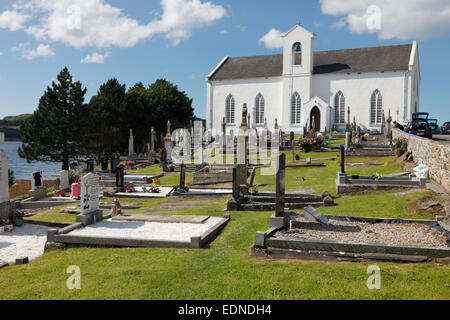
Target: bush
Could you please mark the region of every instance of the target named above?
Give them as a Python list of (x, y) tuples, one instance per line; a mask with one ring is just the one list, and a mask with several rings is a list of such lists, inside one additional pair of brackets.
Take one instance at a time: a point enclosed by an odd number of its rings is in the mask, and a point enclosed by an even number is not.
[(71, 185), (76, 182), (80, 179), (80, 176), (77, 174), (71, 171), (69, 173), (69, 185)]
[(325, 140), (323, 136), (316, 137), (312, 136), (313, 137), (308, 137), (300, 140), (300, 148), (306, 153), (310, 152), (314, 149), (318, 149), (324, 145), (324, 142)]
[(8, 175), (9, 187), (11, 187), (15, 185), (15, 180), (14, 171), (13, 171), (9, 169), (8, 170)]
[(394, 149), (398, 156), (400, 156), (406, 152), (407, 152), (408, 144), (408, 140), (404, 138), (400, 138), (395, 141)]
[(300, 147), (303, 152), (307, 153), (311, 152), (312, 148), (312, 145), (310, 140), (308, 139), (302, 139), (300, 142)]

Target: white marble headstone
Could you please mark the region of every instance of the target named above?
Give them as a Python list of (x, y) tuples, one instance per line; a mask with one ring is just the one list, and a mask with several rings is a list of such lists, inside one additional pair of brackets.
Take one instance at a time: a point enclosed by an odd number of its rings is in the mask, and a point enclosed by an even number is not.
[(60, 186), (61, 190), (71, 189), (70, 188), (69, 177), (69, 173), (67, 170), (63, 170), (61, 171), (60, 172)]
[(10, 201), (9, 187), (8, 170), (8, 159), (6, 154), (4, 151), (0, 149), (0, 203), (6, 202)]
[(89, 173), (81, 178), (81, 203), (80, 201), (81, 209), (81, 214), (87, 214), (99, 210), (99, 176), (93, 173)]
[(0, 132), (0, 142), (4, 142), (5, 140), (5, 132)]

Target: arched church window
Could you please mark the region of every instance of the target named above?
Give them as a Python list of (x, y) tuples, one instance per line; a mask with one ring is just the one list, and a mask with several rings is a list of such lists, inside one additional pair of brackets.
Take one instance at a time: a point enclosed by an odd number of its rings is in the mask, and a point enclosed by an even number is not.
[(302, 46), (300, 42), (296, 42), (293, 46), (292, 50), (293, 60), (293, 65), (301, 65), (302, 63)]
[(371, 112), (370, 110), (371, 118), (371, 124), (380, 124), (382, 123), (383, 113), (382, 96), (379, 90), (378, 89), (373, 92), (373, 93), (371, 97)]
[(340, 124), (346, 123), (345, 122), (345, 98), (344, 94), (340, 91), (335, 95), (334, 107), (335, 109), (335, 123)]
[(264, 124), (264, 116), (265, 102), (263, 97), (262, 94), (259, 93), (256, 97), (255, 102), (255, 110), (256, 124)]
[(292, 95), (291, 102), (291, 124), (295, 124), (296, 125), (301, 124), (301, 98), (297, 91)]
[(225, 106), (225, 120), (226, 124), (234, 124), (235, 122), (235, 101), (232, 95), (230, 94), (229, 94), (226, 99)]

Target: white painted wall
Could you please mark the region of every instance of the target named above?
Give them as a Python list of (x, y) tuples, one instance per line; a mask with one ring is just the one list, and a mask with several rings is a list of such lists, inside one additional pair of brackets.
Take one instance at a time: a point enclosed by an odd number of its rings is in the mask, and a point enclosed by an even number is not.
[[(302, 132), (302, 127), (309, 116), (306, 111), (302, 110), (301, 126), (291, 125), (290, 104), (290, 98), (293, 92), (297, 91), (302, 99), (302, 106), (316, 96), (328, 103), (331, 108), (328, 117), (324, 123), (328, 127), (334, 123), (334, 96), (339, 90), (345, 94), (346, 105), (351, 107), (351, 121), (355, 115), (357, 124), (370, 129), (379, 129), (380, 126), (370, 125), (370, 101), (372, 93), (377, 89), (381, 92), (383, 99), (383, 107), (387, 116), (389, 108), (395, 121), (398, 107), (400, 120), (403, 120), (404, 92), (404, 71), (395, 72), (352, 74), (333, 74), (315, 75), (311, 77), (290, 77), (213, 81), (207, 86), (212, 98), (207, 100), (213, 108), (212, 117), (212, 127), (220, 130), (223, 117), (225, 116), (225, 101), (228, 94), (232, 94), (235, 100), (235, 124), (227, 126), (227, 130), (232, 129), (236, 132), (242, 120), (242, 104), (247, 103), (249, 112), (253, 112), (256, 97), (259, 92), (265, 97), (265, 115), (267, 119), (269, 129), (274, 127), (275, 117), (284, 131)], [(210, 112), (207, 112), (207, 120), (210, 124)], [(409, 107), (406, 117), (411, 118)]]
[(375, 72), (377, 73), (347, 74), (335, 74), (313, 75), (313, 94), (321, 98), (331, 106), (330, 118), (330, 123), (334, 123), (334, 99), (337, 92), (342, 91), (345, 97), (346, 113), (345, 118), (347, 122), (347, 107), (350, 106), (351, 114), (351, 122), (355, 116), (357, 124), (370, 129), (379, 129), (381, 126), (376, 126), (370, 124), (370, 105), (372, 93), (377, 89), (381, 92), (383, 99), (383, 108), (387, 117), (389, 108), (394, 120), (397, 107), (400, 109), (400, 119), (403, 119), (403, 104), (404, 72)]
[[(221, 132), (221, 126), (223, 118), (225, 115), (225, 102), (226, 98), (229, 94), (233, 95), (235, 102), (235, 125), (227, 125), (227, 131), (231, 129), (236, 133), (242, 121), (242, 112), (243, 104), (247, 103), (248, 112), (253, 116), (253, 112), (255, 105), (255, 99), (259, 92), (263, 95), (265, 102), (265, 118), (267, 118), (268, 128), (273, 129), (276, 117), (280, 121), (282, 114), (282, 83), (280, 78), (261, 78), (257, 79), (228, 80), (220, 81), (211, 81), (211, 87), (208, 92), (213, 92), (213, 96), (211, 102), (213, 108), (212, 117), (213, 128)], [(262, 129), (264, 125), (256, 127)]]

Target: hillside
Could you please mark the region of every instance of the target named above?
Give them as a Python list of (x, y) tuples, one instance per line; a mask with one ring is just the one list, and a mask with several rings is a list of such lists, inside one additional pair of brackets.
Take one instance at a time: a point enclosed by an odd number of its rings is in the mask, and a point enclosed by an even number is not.
[(21, 139), (19, 129), (21, 125), (29, 119), (32, 115), (30, 114), (21, 114), (23, 115), (12, 116), (8, 116), (1, 120), (0, 121), (0, 131), (5, 132), (5, 140), (10, 141), (14, 141), (19, 140)]

